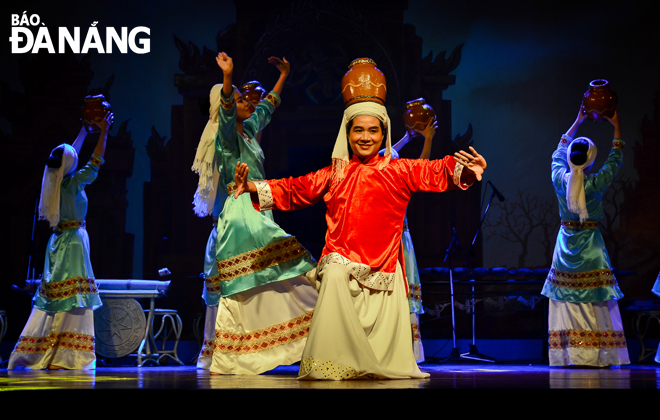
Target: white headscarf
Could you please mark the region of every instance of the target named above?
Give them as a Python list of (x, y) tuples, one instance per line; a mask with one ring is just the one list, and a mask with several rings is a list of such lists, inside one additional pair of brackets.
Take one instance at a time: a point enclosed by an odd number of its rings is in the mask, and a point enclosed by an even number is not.
[[(580, 137), (572, 141), (567, 150), (567, 159), (570, 170), (567, 180), (567, 190), (566, 195), (567, 205), (570, 212), (579, 215), (580, 222), (584, 222), (589, 216), (586, 206), (586, 201), (584, 185), (584, 170), (590, 168), (593, 164), (597, 153), (597, 149), (593, 142), (588, 138), (584, 137)], [(577, 166), (572, 163), (570, 157), (572, 151), (572, 147), (577, 140), (584, 140), (589, 144), (589, 148), (587, 152), (587, 160), (581, 165)]]
[(78, 162), (78, 156), (75, 148), (68, 144), (63, 144), (52, 150), (59, 148), (63, 148), (61, 164), (58, 168), (53, 168), (46, 166), (43, 174), (40, 200), (39, 207), (39, 220), (48, 220), (50, 227), (56, 227), (60, 220), (60, 195), (62, 179), (77, 169)]
[(195, 157), (192, 167), (192, 171), (199, 174), (199, 180), (197, 189), (194, 195), (194, 211), (197, 216), (202, 217), (209, 215), (212, 213), (217, 192), (217, 188), (219, 177), (218, 165), (222, 163), (216, 159), (215, 146), (215, 138), (218, 130), (219, 122), (219, 114), (221, 103), (221, 98), (222, 84), (217, 84), (212, 87), (209, 95), (210, 100), (209, 119), (201, 136)]
[(348, 122), (359, 116), (371, 116), (376, 118), (383, 122), (387, 131), (386, 138), (385, 159), (377, 166), (381, 171), (389, 163), (391, 152), (391, 123), (385, 107), (377, 103), (368, 101), (370, 102), (358, 102), (346, 108), (344, 112), (342, 121), (332, 154), (333, 168), (335, 172), (335, 182), (344, 178), (344, 168), (349, 162), (348, 140), (346, 130)]

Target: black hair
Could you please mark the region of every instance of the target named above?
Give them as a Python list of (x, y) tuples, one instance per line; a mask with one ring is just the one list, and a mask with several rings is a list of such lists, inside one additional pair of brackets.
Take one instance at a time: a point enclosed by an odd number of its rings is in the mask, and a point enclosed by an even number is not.
[(587, 160), (587, 153), (589, 148), (589, 144), (586, 140), (582, 139), (575, 139), (571, 145), (571, 149), (570, 160), (572, 164), (576, 166), (580, 166), (584, 164)]
[(46, 165), (50, 168), (56, 169), (61, 167), (64, 149), (64, 145), (62, 144), (52, 150), (50, 155), (46, 161)]
[[(348, 138), (350, 135), (350, 131), (352, 127), (355, 117), (349, 121), (346, 125), (346, 132)], [(381, 130), (383, 134), (383, 140), (385, 139), (386, 135), (386, 129), (384, 124), (381, 120), (377, 118), (380, 124)]]

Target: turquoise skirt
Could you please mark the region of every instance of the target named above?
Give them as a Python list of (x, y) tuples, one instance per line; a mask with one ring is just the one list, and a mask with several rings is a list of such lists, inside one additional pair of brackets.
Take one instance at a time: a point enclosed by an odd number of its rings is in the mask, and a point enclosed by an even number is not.
[(243, 194), (236, 199), (230, 194), (218, 219), (216, 251), (216, 261), (222, 297), (226, 297), (262, 285), (295, 277), (306, 273), (316, 267), (316, 262), (309, 252), (292, 236), (283, 231), (274, 221), (270, 211), (260, 212), (255, 209), (248, 194)]
[(34, 298), (34, 306), (46, 312), (65, 312), (77, 307), (96, 309), (102, 305), (94, 279), (90, 258), (89, 238), (85, 227), (80, 227), (53, 233), (48, 241), (43, 278), (39, 289)]

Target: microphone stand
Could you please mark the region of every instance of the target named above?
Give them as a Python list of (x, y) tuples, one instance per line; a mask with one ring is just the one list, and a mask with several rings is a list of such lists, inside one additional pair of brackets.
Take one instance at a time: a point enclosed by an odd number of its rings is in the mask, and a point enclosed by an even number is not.
[[(440, 360), (438, 364), (451, 360), (457, 360), (461, 358), (457, 345), (456, 334), (455, 311), (455, 301), (453, 279), (453, 270), (451, 262), (451, 259), (449, 259), (449, 274), (450, 292), (451, 310), (452, 324), (453, 344), (453, 348), (451, 352), (450, 356)], [(446, 251), (444, 261), (446, 262), (451, 254), (453, 246), (458, 243), (458, 241), (455, 228), (453, 231), (453, 236), (449, 246)]]
[[(474, 296), (475, 288), (475, 282), (473, 279), (472, 284), (472, 305), (471, 309), (472, 315), (472, 344), (468, 345), (470, 349), (468, 353), (464, 353), (459, 356), (463, 358), (487, 362), (495, 362), (495, 359), (488, 356), (482, 355), (479, 353), (476, 345), (475, 326), (475, 294)], [(493, 187), (493, 191), (487, 205), (469, 249), (463, 266), (466, 267), (476, 241), (481, 229), (481, 227), (486, 217), (492, 202), (497, 192)], [(498, 195), (501, 201), (502, 201), (502, 197)], [(473, 264), (474, 266), (474, 260), (472, 260)]]

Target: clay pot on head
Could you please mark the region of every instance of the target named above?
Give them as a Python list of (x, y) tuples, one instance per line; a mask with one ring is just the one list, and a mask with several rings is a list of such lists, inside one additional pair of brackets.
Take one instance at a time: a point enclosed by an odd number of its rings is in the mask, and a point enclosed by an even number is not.
[(347, 72), (342, 79), (342, 93), (345, 105), (347, 107), (355, 103), (369, 101), (375, 102), (381, 105), (385, 104), (386, 95), (387, 91), (386, 86), (386, 80), (384, 74), (376, 67), (376, 63), (371, 58), (359, 58), (352, 61)]
[(259, 81), (250, 81), (241, 87), (242, 94), (245, 100), (247, 100), (254, 108), (267, 96), (268, 92), (262, 86)]
[(411, 135), (416, 130), (422, 130), (426, 128), (429, 123), (433, 123), (436, 118), (435, 112), (431, 106), (425, 103), (424, 98), (420, 98), (406, 103), (406, 109), (403, 116), (405, 126)]
[(83, 106), (81, 110), (81, 120), (85, 128), (88, 133), (97, 133), (101, 131), (98, 125), (91, 123), (95, 121), (98, 122), (102, 120), (107, 112), (112, 112), (112, 108), (103, 95), (99, 94), (100, 95), (90, 95), (85, 97)]
[(585, 93), (583, 98), (584, 112), (589, 119), (599, 122), (605, 121), (604, 116), (611, 117), (613, 116), (618, 104), (618, 97), (616, 93), (610, 89), (610, 86), (607, 80), (601, 79), (591, 81), (588, 89)]

